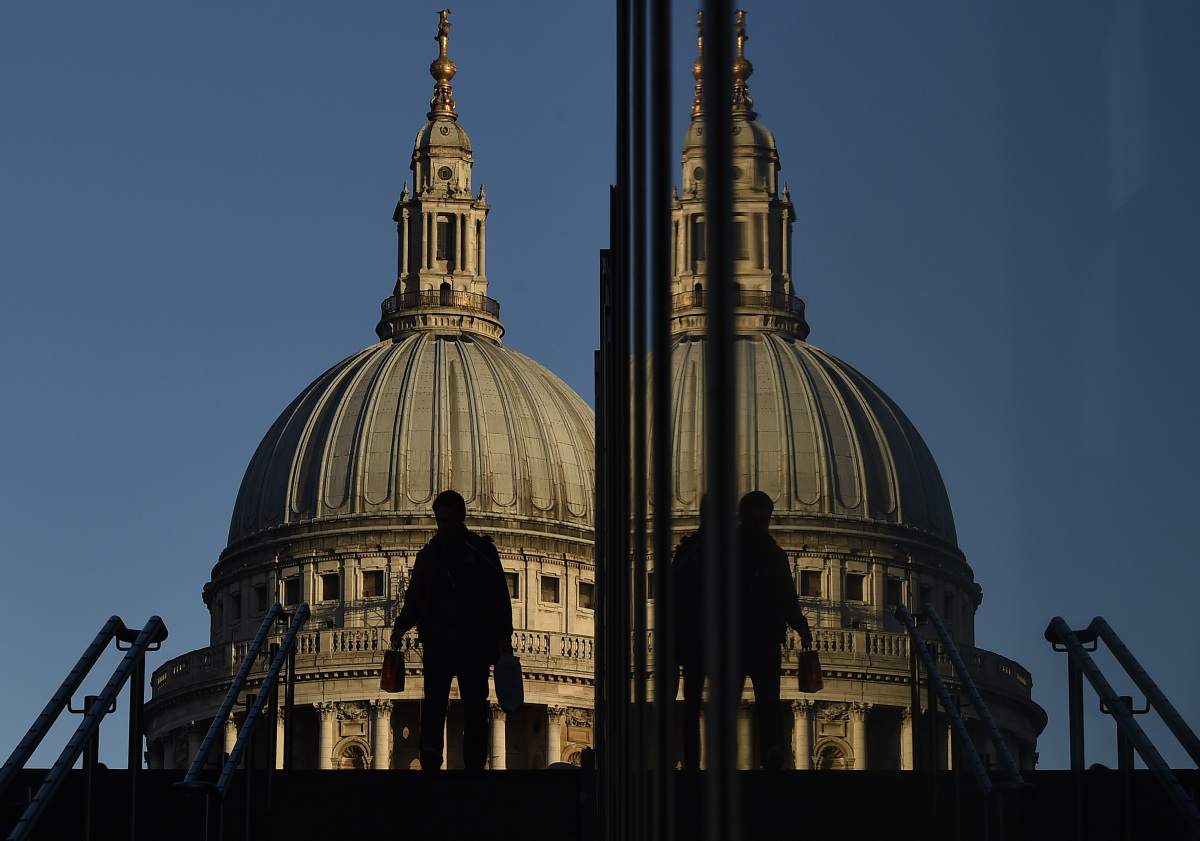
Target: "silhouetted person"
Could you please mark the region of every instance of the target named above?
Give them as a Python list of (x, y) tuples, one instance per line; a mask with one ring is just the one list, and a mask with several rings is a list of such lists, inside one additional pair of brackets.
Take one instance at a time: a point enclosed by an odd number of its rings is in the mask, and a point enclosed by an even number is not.
[(767, 770), (783, 768), (785, 754), (780, 697), (781, 650), (788, 624), (799, 633), (806, 648), (811, 647), (812, 635), (800, 606), (786, 555), (771, 536), (769, 530), (773, 504), (769, 496), (761, 491), (751, 491), (740, 500), (738, 538), (740, 542), (742, 573), (742, 641), (743, 673), (749, 676), (753, 685), (757, 710), (761, 764)]
[(704, 564), (705, 522), (708, 511), (708, 495), (701, 500), (700, 526), (697, 532), (684, 538), (676, 548), (672, 562), (674, 651), (682, 675), (684, 700), (683, 743), (683, 764), (685, 769), (696, 770), (700, 769), (700, 730), (703, 688), (705, 679), (705, 637), (703, 571)]
[(402, 635), (415, 625), (423, 648), (424, 692), (420, 725), (420, 759), (422, 770), (440, 769), (443, 758), (443, 737), (451, 680), (457, 676), (464, 718), (463, 755), (466, 770), (484, 770), (488, 753), (487, 722), (489, 669), (501, 655), (511, 653), (512, 618), (510, 598), (500, 559), (491, 539), (469, 531), (465, 526), (466, 510), (464, 498), (455, 491), (444, 491), (432, 503), (438, 531), (416, 557), (402, 610), (396, 619), (392, 644), (398, 644)]

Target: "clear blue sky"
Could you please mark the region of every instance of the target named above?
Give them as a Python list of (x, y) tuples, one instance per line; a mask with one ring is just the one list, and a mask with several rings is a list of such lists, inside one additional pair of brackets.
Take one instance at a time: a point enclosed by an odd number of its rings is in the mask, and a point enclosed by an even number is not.
[[(1194, 328), (1200, 260), (1200, 14), (1191, 4), (1006, 2), (889, 4), (844, 0), (747, 2), (752, 92), (761, 121), (774, 131), (797, 212), (795, 273), (816, 343), (851, 363), (891, 394), (920, 429), (941, 466), (956, 514), (960, 542), (984, 590), (977, 641), (1028, 666), (1051, 722), (1041, 742), (1042, 768), (1067, 765), (1065, 662), (1041, 637), (1056, 613), (1078, 627), (1104, 614), (1194, 725), (1200, 725), (1200, 661), (1193, 519), (1200, 504)], [(207, 615), (199, 593), (223, 545), (239, 479), (261, 436), (284, 406), (325, 368), (373, 341), (379, 305), (394, 283), (394, 207), (431, 92), (436, 12), (398, 3), (22, 3), (0, 2), (0, 437), (0, 530), (2, 540), (0, 750), (6, 756), (108, 615), (165, 617), (172, 636), (150, 665), (207, 644)], [(607, 189), (613, 178), (613, 11), (605, 4), (528, 3), (461, 2), (453, 6), (454, 93), (490, 203), (488, 273), (513, 347), (545, 363), (591, 402), (598, 250), (607, 244)], [(676, 115), (681, 139), (691, 95), (693, 8), (676, 8)], [(1089, 761), (1114, 763), (1113, 730), (1089, 698)], [(103, 730), (104, 757), (123, 765), (123, 722)]]

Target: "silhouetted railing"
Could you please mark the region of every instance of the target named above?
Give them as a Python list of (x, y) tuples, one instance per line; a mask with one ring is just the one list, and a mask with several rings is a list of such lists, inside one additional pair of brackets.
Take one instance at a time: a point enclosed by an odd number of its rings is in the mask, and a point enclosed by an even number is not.
[(1132, 700), (1118, 696), (1088, 651), (1095, 649), (1097, 639), (1102, 639), (1121, 665), (1135, 682), (1195, 762), (1200, 751), (1195, 735), (1120, 639), (1102, 617), (1096, 617), (1085, 630), (1073, 631), (1062, 617), (1053, 617), (1044, 633), (1056, 651), (1068, 653), (1068, 695), (1071, 765), (1073, 771), (1082, 771), (1084, 763), (1082, 678), (1086, 676), (1102, 702), (1102, 709), (1116, 720), (1119, 736), (1118, 767), (1128, 775), (1133, 770), (1132, 751), (1136, 750), (1188, 824), (1194, 837), (1200, 837), (1200, 812), (1193, 799), (1135, 719)]
[(404, 309), (443, 307), (452, 307), (477, 310), (496, 318), (500, 316), (500, 305), (498, 301), (480, 294), (446, 289), (447, 290), (422, 290), (404, 293), (398, 296), (392, 296), (384, 300), (381, 305), (381, 314), (385, 319)]
[[(937, 695), (950, 720), (951, 725), (965, 752), (974, 776), (985, 796), (990, 794), (994, 786), (968, 733), (964, 722), (956, 704), (950, 695), (942, 679), (935, 662), (919, 630), (913, 617), (904, 604), (897, 605), (896, 616), (905, 626), (912, 642), (912, 648), (926, 672), (930, 685), (936, 689)], [(931, 606), (925, 605), (926, 613), (935, 616)], [(971, 681), (968, 674), (964, 682)], [(959, 677), (964, 678), (965, 668)], [(1003, 744), (997, 746), (999, 750)]]
[[(805, 311), (805, 304), (800, 298), (781, 292), (754, 290), (738, 290), (738, 306), (777, 309), (786, 311), (803, 318)], [(675, 294), (672, 298), (672, 310), (703, 307), (705, 303), (705, 290), (693, 290)]]
[[(136, 837), (137, 773), (141, 764), (142, 716), (145, 681), (144, 657), (148, 651), (157, 650), (167, 635), (166, 626), (158, 616), (151, 617), (141, 631), (129, 630), (119, 617), (113, 616), (106, 624), (0, 771), (0, 793), (6, 788), (25, 764), (113, 638), (129, 645), (123, 658), (99, 696), (91, 699), (83, 719), (54, 764), (8, 837), (12, 841), (20, 841), (28, 837), (63, 782), (67, 773), (96, 737), (104, 716), (113, 709), (117, 696), (126, 683), (130, 682), (130, 737), (129, 752), (130, 788), (130, 812), (129, 839)], [(86, 828), (90, 818), (90, 774), (96, 763), (94, 756), (86, 763), (84, 818)]]

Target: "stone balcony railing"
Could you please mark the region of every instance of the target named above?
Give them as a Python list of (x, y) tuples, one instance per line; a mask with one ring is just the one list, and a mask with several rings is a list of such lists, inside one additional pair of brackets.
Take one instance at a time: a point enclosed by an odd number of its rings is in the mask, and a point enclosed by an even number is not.
[[(856, 629), (816, 629), (813, 641), (827, 672), (874, 670), (902, 676), (908, 675), (909, 639), (906, 634)], [(390, 628), (328, 629), (304, 632), (297, 636), (297, 673), (339, 672), (377, 669), (390, 640)], [(524, 670), (590, 679), (594, 671), (594, 640), (592, 636), (541, 631), (516, 630), (512, 638), (514, 653), (521, 658)], [(197, 650), (170, 660), (153, 673), (152, 685), (154, 697), (232, 678), (249, 649), (248, 641)], [(982, 689), (1029, 699), (1033, 682), (1030, 673), (1014, 661), (983, 649), (962, 646), (959, 651), (975, 683)], [(794, 669), (800, 643), (798, 635), (789, 630), (784, 652), (784, 667)], [(405, 661), (414, 669), (420, 664), (420, 649), (412, 633), (404, 638)], [(937, 659), (940, 673), (952, 683), (956, 679), (950, 660), (942, 653)], [(269, 664), (263, 656), (255, 665), (250, 676), (264, 674)], [(650, 630), (648, 637), (652, 665), (655, 634)], [(278, 642), (282, 636), (274, 636), (269, 642)]]
[[(390, 645), (391, 629), (375, 627), (327, 629), (302, 632), (297, 635), (297, 674), (379, 669), (382, 653)], [(155, 698), (167, 693), (176, 693), (207, 684), (231, 679), (250, 649), (249, 640), (196, 650), (170, 660), (152, 673), (151, 687)], [(590, 679), (594, 671), (593, 637), (552, 632), (517, 630), (512, 637), (514, 653), (521, 658), (523, 669), (576, 676)], [(420, 664), (421, 652), (414, 633), (404, 637), (405, 661), (414, 668)], [(250, 672), (251, 677), (264, 675), (270, 665), (266, 656), (261, 656)], [(281, 642), (282, 634), (268, 637), (268, 645)]]
[[(810, 332), (805, 317), (805, 305), (803, 300), (788, 293), (765, 290), (740, 289), (737, 293), (737, 299), (734, 323), (736, 330), (780, 330), (793, 333), (801, 340), (805, 340)], [(705, 329), (704, 308), (706, 304), (707, 290), (695, 289), (674, 294), (671, 302), (673, 330), (677, 332), (702, 333)]]
[(498, 301), (480, 294), (446, 289), (448, 290), (423, 290), (407, 292), (397, 296), (390, 296), (381, 303), (381, 318), (386, 319), (405, 309), (441, 307), (453, 307), (480, 311), (498, 319), (500, 314), (500, 305)]
[[(738, 290), (738, 306), (750, 308), (765, 308), (783, 310), (802, 319), (805, 313), (805, 304), (800, 298), (781, 292), (754, 290)], [(705, 292), (701, 290), (691, 290), (672, 295), (672, 311), (677, 310), (705, 306)]]

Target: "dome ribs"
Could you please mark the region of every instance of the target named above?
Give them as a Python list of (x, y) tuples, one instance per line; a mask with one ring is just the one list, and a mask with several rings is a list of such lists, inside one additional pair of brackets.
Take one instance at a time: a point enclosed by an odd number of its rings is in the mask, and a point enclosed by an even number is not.
[(828, 478), (830, 491), (826, 505), (828, 513), (864, 516), (863, 482), (860, 467), (862, 463), (862, 452), (850, 421), (848, 410), (828, 369), (819, 363), (818, 357), (808, 354), (805, 358), (811, 392), (817, 406), (818, 427), (823, 430), (825, 447), (822, 457), (826, 464), (825, 474)]
[(461, 493), (469, 506), (481, 495), (480, 480), (482, 475), (475, 422), (478, 407), (476, 398), (478, 390), (474, 383), (475, 367), (466, 359), (470, 346), (463, 342), (439, 340), (447, 365), (446, 377), (441, 380), (446, 393), (444, 404), (446, 420), (441, 452), (442, 466), (439, 472), (446, 484), (438, 490), (452, 489)]
[(367, 419), (371, 413), (363, 410), (377, 390), (381, 369), (386, 359), (386, 351), (377, 345), (372, 350), (362, 366), (353, 374), (344, 399), (338, 401), (323, 458), (321, 498), (324, 508), (317, 515), (356, 513), (360, 510), (358, 487), (364, 448), (363, 437)]
[(401, 461), (404, 451), (401, 441), (400, 423), (404, 407), (405, 393), (404, 383), (408, 381), (414, 362), (414, 342), (411, 336), (398, 343), (388, 343), (383, 351), (385, 357), (370, 400), (365, 406), (364, 413), (369, 420), (363, 427), (363, 450), (356, 463), (359, 474), (357, 487), (362, 499), (362, 511), (373, 512), (397, 507), (396, 499), (401, 491), (396, 485), (395, 478), (401, 475)]
[(864, 513), (871, 518), (892, 521), (897, 521), (896, 472), (893, 460), (895, 449), (891, 444), (897, 437), (885, 433), (879, 421), (878, 412), (865, 395), (877, 391), (873, 385), (854, 369), (844, 363), (833, 364), (833, 358), (817, 353), (813, 354), (828, 368), (839, 367), (843, 376), (829, 377), (830, 381), (841, 396), (841, 404), (845, 408), (849, 427), (853, 430), (860, 452), (862, 495), (865, 501)]
[(436, 482), (434, 456), (437, 444), (436, 427), (437, 369), (439, 362), (435, 343), (422, 336), (414, 342), (411, 377), (406, 376), (403, 391), (407, 398), (401, 412), (400, 450), (403, 469), (396, 471), (401, 483), (397, 489), (398, 509), (423, 506), (432, 501)]
[(320, 516), (321, 489), (326, 468), (325, 457), (329, 450), (329, 435), (339, 408), (355, 376), (370, 355), (370, 348), (352, 357), (350, 364), (339, 366), (332, 376), (332, 386), (325, 389), (306, 418), (295, 462), (291, 467), (291, 478), (285, 522), (314, 519)]

